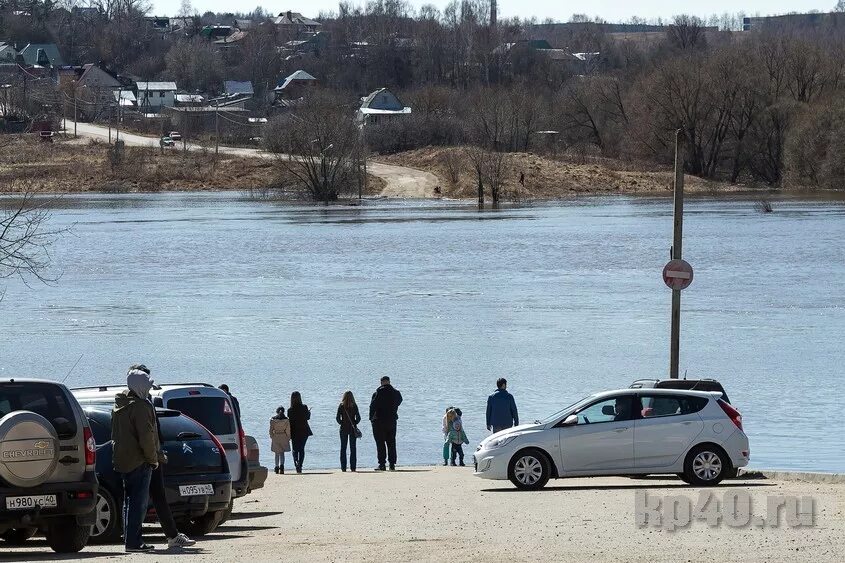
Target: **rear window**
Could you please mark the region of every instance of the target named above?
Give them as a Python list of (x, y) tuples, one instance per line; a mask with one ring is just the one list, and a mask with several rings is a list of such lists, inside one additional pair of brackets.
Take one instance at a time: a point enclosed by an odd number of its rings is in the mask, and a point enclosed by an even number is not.
[(164, 441), (176, 441), (186, 439), (186, 435), (199, 435), (192, 438), (209, 439), (208, 432), (193, 420), (187, 416), (173, 415), (158, 416), (161, 439)]
[(60, 439), (68, 439), (74, 437), (77, 432), (76, 419), (72, 408), (64, 391), (57, 385), (46, 383), (11, 383), (0, 386), (0, 418), (14, 411), (23, 410), (34, 412), (42, 416), (51, 423)]
[(216, 436), (237, 434), (232, 408), (226, 399), (221, 397), (209, 397), (197, 396), (171, 399), (167, 401), (166, 407), (172, 409), (180, 411), (199, 422)]

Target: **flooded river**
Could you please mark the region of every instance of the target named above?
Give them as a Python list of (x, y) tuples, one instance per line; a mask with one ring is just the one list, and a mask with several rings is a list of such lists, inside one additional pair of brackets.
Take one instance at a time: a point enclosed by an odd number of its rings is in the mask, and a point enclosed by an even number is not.
[[(441, 456), (441, 414), (450, 403), (461, 407), (472, 447), (484, 436), (484, 403), (499, 376), (507, 377), (524, 421), (542, 417), (591, 392), (626, 386), (634, 379), (668, 374), (670, 292), (660, 279), (671, 241), (671, 200), (620, 197), (596, 198), (482, 212), (462, 203), (371, 201), (360, 206), (306, 207), (243, 200), (236, 193), (68, 196), (56, 203), (50, 226), (73, 228), (51, 249), (59, 282), (49, 286), (2, 279), (6, 292), (0, 306), (0, 374), (66, 380), (69, 386), (122, 382), (127, 365), (143, 361), (159, 382), (194, 381), (227, 382), (239, 398), (248, 431), (259, 437), (264, 464), (271, 465), (266, 420), (297, 389), (311, 408), (314, 436), (308, 443), (306, 467), (338, 467), (336, 407), (343, 390), (352, 389), (364, 411), (381, 375), (388, 373), (406, 398), (400, 410), (399, 457), (401, 464), (436, 463)], [(773, 214), (758, 213), (751, 201), (695, 199), (687, 201), (684, 257), (695, 266), (695, 282), (683, 295), (681, 373), (720, 379), (743, 414), (755, 467), (845, 471), (845, 442), (842, 419), (845, 318), (845, 204), (839, 201), (775, 200)], [(367, 424), (359, 449), (359, 466), (375, 465), (375, 449)]]

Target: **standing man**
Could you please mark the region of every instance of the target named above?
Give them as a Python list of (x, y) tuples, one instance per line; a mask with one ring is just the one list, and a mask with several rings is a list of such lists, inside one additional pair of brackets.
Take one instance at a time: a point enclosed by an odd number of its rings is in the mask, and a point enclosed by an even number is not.
[(123, 520), (125, 552), (148, 552), (154, 550), (153, 546), (144, 543), (142, 539), (142, 524), (147, 512), (152, 471), (158, 468), (159, 442), (154, 407), (147, 398), (154, 383), (148, 373), (140, 369), (130, 369), (127, 375), (128, 390), (116, 394), (112, 420), (113, 464), (115, 471), (121, 475), (124, 487)]
[(377, 447), (378, 463), (377, 471), (385, 471), (387, 462), (389, 462), (389, 469), (394, 472), (397, 459), (396, 446), (396, 437), (398, 413), (398, 408), (402, 401), (402, 394), (392, 386), (389, 377), (385, 376), (380, 379), (381, 384), (372, 397), (369, 412), (369, 418), (372, 424), (373, 432)]
[(514, 398), (507, 390), (507, 381), (504, 377), (497, 380), (497, 391), (490, 395), (487, 400), (486, 419), (487, 429), (494, 433), (519, 425), (518, 413)]
[(224, 391), (229, 397), (231, 401), (237, 417), (240, 422), (241, 417), (241, 413), (238, 399), (230, 393), (229, 386), (226, 384), (220, 384), (219, 389)]

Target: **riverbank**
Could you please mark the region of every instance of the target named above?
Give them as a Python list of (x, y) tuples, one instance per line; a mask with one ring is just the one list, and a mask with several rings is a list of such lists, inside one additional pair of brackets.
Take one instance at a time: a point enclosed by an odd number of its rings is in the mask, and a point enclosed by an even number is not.
[[(845, 536), (845, 485), (772, 480), (732, 481), (711, 490), (720, 501), (728, 494), (749, 494), (753, 516), (766, 516), (767, 496), (812, 496), (815, 500), (815, 526), (790, 528), (782, 515), (779, 527), (730, 527), (723, 521), (715, 528), (695, 519), (689, 526), (672, 532), (652, 527), (636, 527), (635, 495), (688, 498), (694, 506), (703, 490), (688, 486), (676, 479), (660, 478), (637, 479), (617, 478), (570, 479), (551, 482), (542, 492), (517, 492), (509, 482), (485, 481), (473, 477), (470, 468), (421, 467), (383, 473), (366, 470), (356, 473), (308, 471), (301, 475), (270, 475), (264, 488), (235, 503), (235, 515), (217, 531), (199, 540), (195, 547), (183, 550), (194, 561), (413, 561), (544, 561), (563, 560), (667, 562), (704, 560), (779, 561), (838, 561)], [(1, 555), (18, 560), (56, 560), (41, 538), (33, 538), (25, 548), (5, 548)], [(122, 555), (122, 546), (89, 546), (79, 555), (106, 560), (150, 560), (150, 554)], [(147, 540), (161, 547), (164, 540), (157, 526), (147, 525)]]
[[(190, 150), (185, 152), (174, 146), (163, 150), (154, 146), (143, 146), (127, 143), (121, 156), (116, 159), (110, 154), (109, 145), (99, 140), (60, 138), (51, 143), (40, 142), (36, 135), (4, 135), (0, 139), (3, 143), (0, 153), (0, 193), (77, 193), (86, 192), (119, 193), (168, 191), (218, 191), (233, 190), (266, 194), (268, 190), (280, 189), (288, 193), (296, 181), (270, 158), (222, 151), (216, 160), (213, 149)], [(384, 180), (369, 175), (367, 195), (379, 195), (384, 188)]]
[[(582, 194), (640, 194), (657, 195), (671, 193), (674, 174), (671, 169), (640, 169), (631, 164), (604, 158), (585, 158), (581, 163), (560, 160), (529, 153), (508, 153), (505, 158), (502, 169), (502, 197), (507, 200), (552, 199)], [(459, 199), (473, 199), (477, 197), (477, 181), (472, 160), (461, 147), (430, 147), (396, 154), (374, 157), (375, 161), (415, 168), (432, 173), (438, 178), (441, 196)], [(687, 175), (685, 179), (685, 191), (692, 194), (717, 194), (738, 193), (749, 190), (747, 186), (711, 181)], [(489, 200), (489, 187), (486, 194)]]

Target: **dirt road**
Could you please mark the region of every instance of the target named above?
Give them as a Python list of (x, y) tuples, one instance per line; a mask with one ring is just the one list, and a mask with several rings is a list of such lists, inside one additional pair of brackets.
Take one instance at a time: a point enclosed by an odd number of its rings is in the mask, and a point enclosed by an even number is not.
[[(434, 174), (411, 168), (374, 162), (368, 162), (367, 171), (371, 174), (385, 181), (385, 186), (381, 194), (385, 197), (398, 198), (427, 198), (434, 197), (434, 190), (440, 181)], [(76, 122), (76, 129), (78, 136), (106, 141), (110, 138), (108, 128), (88, 123)], [(158, 138), (144, 136), (132, 133), (120, 132), (119, 137), (125, 144), (133, 146), (146, 146), (157, 147), (159, 142)], [(221, 146), (219, 150), (224, 154), (249, 157), (262, 157), (271, 158), (280, 156), (253, 148), (225, 147)], [(191, 143), (187, 143), (188, 150), (200, 150), (207, 147)], [(74, 129), (74, 121), (68, 121), (66, 127), (67, 134), (72, 134)], [(172, 150), (183, 149), (181, 141)], [(113, 140), (118, 135), (114, 128), (111, 133)]]
[[(731, 527), (722, 522), (715, 528), (695, 519), (689, 527), (670, 531), (651, 527), (639, 528), (635, 522), (635, 494), (644, 491), (649, 495), (689, 499), (694, 507), (700, 491), (675, 479), (594, 478), (553, 481), (543, 492), (517, 492), (509, 483), (485, 481), (472, 477), (470, 468), (402, 468), (394, 473), (315, 471), (299, 475), (269, 476), (266, 487), (236, 503), (236, 515), (219, 530), (201, 539), (189, 552), (191, 561), (459, 561), (635, 561), (642, 562), (715, 561), (841, 561), (841, 550), (845, 542), (845, 485), (764, 480), (732, 481), (712, 490), (719, 500), (727, 493), (747, 493), (753, 499), (752, 515), (766, 515), (767, 496), (812, 496), (815, 500), (815, 526), (790, 528), (782, 516), (780, 527)], [(42, 538), (32, 538), (25, 548), (0, 547), (0, 559), (55, 560)], [(86, 558), (154, 561), (177, 551), (131, 557), (122, 554), (122, 546), (90, 546), (78, 555)], [(147, 540), (161, 546), (164, 540), (156, 526), (147, 525)]]

